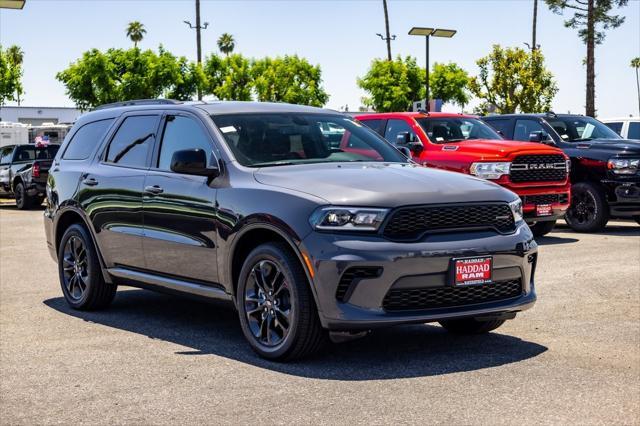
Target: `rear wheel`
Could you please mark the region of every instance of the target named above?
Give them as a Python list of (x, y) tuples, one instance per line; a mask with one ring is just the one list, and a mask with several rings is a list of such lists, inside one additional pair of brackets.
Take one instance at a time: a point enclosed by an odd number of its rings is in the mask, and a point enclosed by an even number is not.
[(447, 331), (458, 334), (481, 334), (489, 332), (496, 329), (506, 322), (498, 319), (492, 320), (478, 320), (474, 318), (465, 318), (465, 319), (442, 321), (440, 323)]
[(326, 332), (322, 329), (309, 283), (300, 262), (286, 245), (279, 243), (268, 243), (259, 246), (251, 252), (245, 261), (240, 273), (237, 294), (237, 304), (242, 330), (251, 347), (262, 357), (274, 360), (291, 360), (308, 356), (319, 350), (326, 339)]
[(80, 310), (94, 310), (103, 308), (109, 305), (115, 296), (116, 285), (105, 282), (101, 272), (101, 268), (93, 242), (87, 230), (81, 224), (73, 224), (67, 229), (62, 238), (58, 251), (58, 265), (60, 282), (65, 299), (72, 308)]
[(604, 192), (598, 187), (592, 183), (585, 182), (574, 184), (571, 189), (572, 195), (571, 200), (571, 204), (565, 216), (566, 223), (574, 230), (578, 232), (594, 232), (602, 230), (606, 225), (609, 219), (609, 211), (608, 206)]
[(16, 185), (14, 190), (15, 196), (16, 207), (21, 210), (25, 210), (30, 208), (32, 200), (26, 193), (26, 189), (23, 183), (19, 181)]
[(550, 221), (538, 222), (530, 226), (532, 232), (535, 237), (540, 237), (545, 235), (551, 232), (554, 228), (556, 221)]

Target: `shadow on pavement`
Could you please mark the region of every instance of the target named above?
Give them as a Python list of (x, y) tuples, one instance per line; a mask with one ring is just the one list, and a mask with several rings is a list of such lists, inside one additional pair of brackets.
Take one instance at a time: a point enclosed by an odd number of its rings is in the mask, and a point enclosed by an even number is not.
[(253, 353), (244, 339), (235, 310), (228, 304), (211, 304), (140, 290), (119, 291), (114, 302), (108, 310), (99, 312), (84, 312), (70, 309), (62, 297), (45, 300), (46, 305), (62, 313), (95, 323), (171, 342), (190, 348), (176, 353), (188, 356), (213, 354), (289, 375), (330, 380), (375, 380), (429, 376), (476, 370), (504, 365), (532, 358), (546, 351), (545, 346), (494, 332), (483, 336), (457, 336), (446, 333), (441, 327), (430, 325), (414, 325), (378, 330), (363, 339), (341, 344), (330, 344), (324, 352), (313, 358), (289, 364), (276, 363), (264, 360)]
[(538, 244), (542, 246), (547, 245), (555, 245), (575, 243), (580, 241), (579, 239), (568, 237), (559, 237), (552, 234), (547, 235), (542, 237), (536, 237), (535, 240)]
[[(618, 236), (625, 236), (636, 235), (640, 236), (640, 226), (634, 221), (625, 221), (627, 222), (616, 221), (616, 224), (608, 224), (601, 232), (585, 233), (580, 235), (595, 235)], [(550, 235), (551, 237), (555, 234), (563, 234), (570, 233), (575, 235), (578, 234), (567, 225), (558, 223)]]

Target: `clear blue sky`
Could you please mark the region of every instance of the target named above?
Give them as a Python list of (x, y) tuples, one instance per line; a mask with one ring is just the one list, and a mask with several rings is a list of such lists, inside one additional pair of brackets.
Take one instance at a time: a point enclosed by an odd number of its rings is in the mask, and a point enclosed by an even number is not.
[[(236, 39), (236, 51), (250, 57), (272, 56), (297, 53), (322, 66), (325, 88), (331, 96), (327, 106), (337, 109), (347, 103), (352, 111), (359, 107), (362, 91), (356, 86), (356, 77), (365, 73), (372, 58), (386, 56), (385, 44), (375, 34), (384, 32), (382, 0), (252, 1), (224, 1), (202, 0), (202, 19), (211, 25), (203, 34), (203, 54), (217, 50), (215, 40), (223, 32), (230, 32)], [(0, 42), (5, 46), (17, 43), (25, 52), (24, 84), (26, 92), (23, 105), (44, 106), (73, 106), (54, 75), (90, 48), (130, 47), (131, 43), (125, 35), (127, 22), (139, 20), (146, 26), (147, 33), (140, 47), (156, 49), (161, 42), (173, 54), (195, 58), (195, 32), (188, 29), (183, 20), (195, 21), (194, 0), (109, 0), (28, 0), (22, 11), (0, 10)], [(433, 39), (431, 46), (431, 61), (454, 61), (473, 74), (477, 72), (476, 59), (487, 54), (494, 43), (510, 46), (521, 46), (531, 38), (532, 0), (389, 0), (390, 26), (397, 39), (392, 44), (393, 55), (416, 55), (420, 64), (424, 63), (424, 39), (406, 35), (411, 26), (432, 26), (458, 29), (458, 34), (452, 39)], [(623, 27), (609, 31), (606, 40), (596, 51), (597, 106), (600, 117), (639, 114), (634, 71), (629, 65), (631, 58), (640, 56), (640, 1), (632, 0), (619, 12), (627, 17)], [(555, 74), (560, 90), (552, 106), (556, 112), (583, 112), (585, 71), (582, 62), (586, 51), (575, 30), (563, 28), (563, 17), (552, 14), (540, 0), (538, 23), (538, 40), (547, 59), (547, 66)]]

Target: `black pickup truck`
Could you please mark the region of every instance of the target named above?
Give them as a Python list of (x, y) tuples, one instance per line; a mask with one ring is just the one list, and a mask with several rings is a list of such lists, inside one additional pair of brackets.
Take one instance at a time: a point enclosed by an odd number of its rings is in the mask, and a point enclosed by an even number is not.
[(11, 145), (0, 148), (0, 195), (15, 196), (16, 205), (18, 209), (27, 209), (33, 206), (40, 205), (45, 197), (46, 186), (49, 169), (60, 145), (37, 146), (32, 144), (24, 144), (22, 145)]
[(625, 140), (607, 126), (593, 118), (579, 115), (546, 113), (547, 114), (515, 114), (488, 116), (482, 118), (507, 139), (545, 143), (559, 147), (571, 158), (571, 174), (572, 190), (571, 205), (566, 214), (565, 219), (574, 230), (582, 232), (593, 232), (603, 229), (610, 218), (632, 218), (640, 224), (640, 143), (636, 140)]

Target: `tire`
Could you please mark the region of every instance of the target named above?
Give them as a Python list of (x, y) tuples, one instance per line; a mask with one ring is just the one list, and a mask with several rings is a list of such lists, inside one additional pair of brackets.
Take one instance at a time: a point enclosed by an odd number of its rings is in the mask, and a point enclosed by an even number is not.
[(19, 182), (15, 187), (14, 190), (16, 206), (19, 210), (26, 210), (31, 207), (32, 199), (27, 195), (26, 190), (23, 183)]
[(550, 221), (538, 222), (530, 226), (532, 232), (535, 237), (541, 237), (551, 232), (554, 228), (556, 221)]
[(117, 286), (104, 281), (96, 250), (88, 231), (81, 224), (73, 224), (65, 232), (61, 240), (58, 250), (58, 266), (60, 283), (65, 300), (73, 309), (82, 310), (97, 310), (107, 307), (114, 298)]
[(440, 321), (440, 324), (449, 332), (457, 334), (481, 334), (490, 332), (500, 327), (507, 320), (477, 320), (474, 318), (467, 318), (463, 319), (444, 321)]
[(257, 247), (247, 256), (240, 273), (236, 298), (242, 331), (253, 350), (262, 357), (272, 360), (282, 361), (300, 359), (316, 353), (327, 340), (327, 333), (322, 329), (310, 285), (300, 262), (285, 243), (267, 243)]
[(580, 232), (596, 232), (602, 230), (606, 225), (609, 219), (609, 209), (604, 192), (597, 185), (587, 182), (574, 184), (571, 189), (572, 195), (571, 200), (571, 204), (565, 216), (566, 223), (575, 231)]

